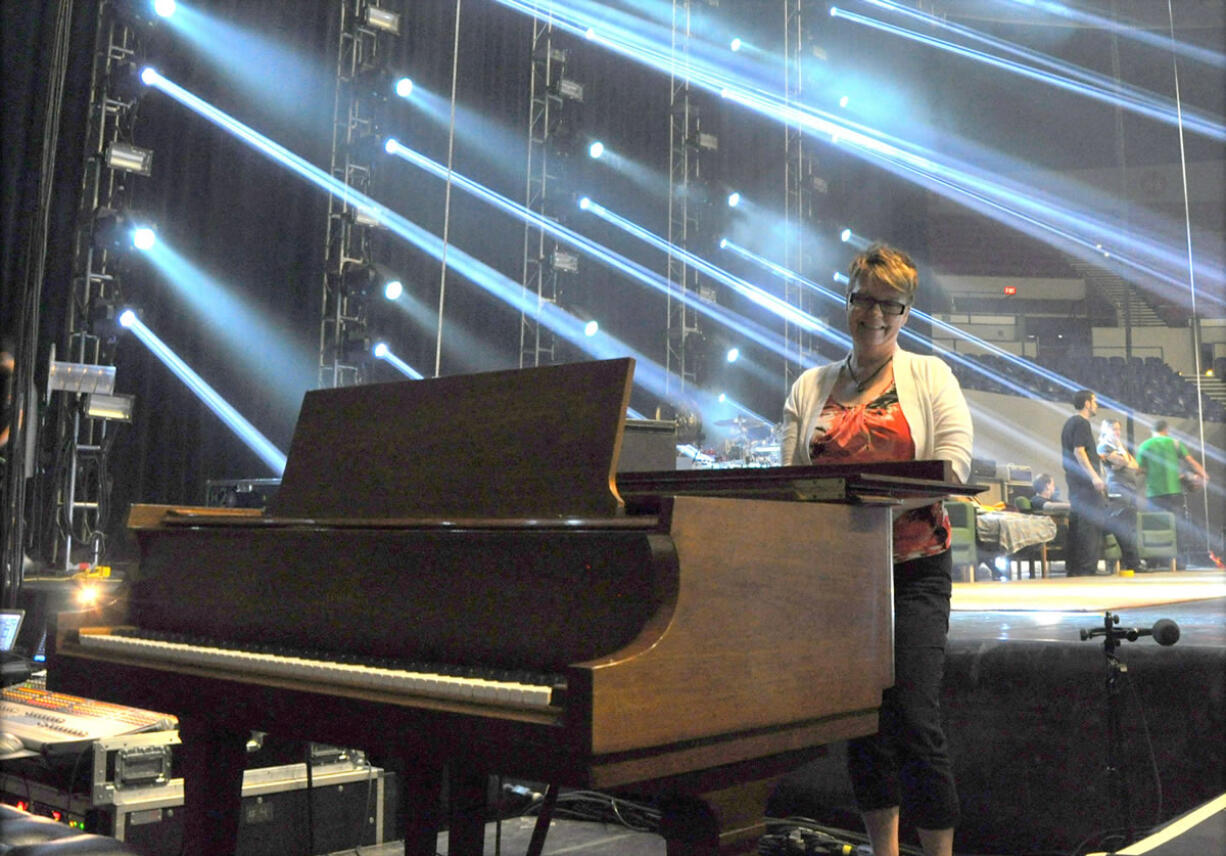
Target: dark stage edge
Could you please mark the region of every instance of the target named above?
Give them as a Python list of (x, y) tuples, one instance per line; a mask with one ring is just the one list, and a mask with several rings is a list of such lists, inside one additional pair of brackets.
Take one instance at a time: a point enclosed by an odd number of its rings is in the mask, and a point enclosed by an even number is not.
[[(942, 702), (963, 812), (955, 845), (957, 854), (1034, 854), (1079, 853), (1106, 848), (1089, 844), (1122, 821), (1112, 807), (1106, 776), (1107, 738), (1106, 660), (1101, 637), (1081, 642), (1078, 630), (1103, 627), (1103, 613), (1071, 612), (956, 612), (952, 615)], [(1211, 600), (1120, 610), (1121, 627), (1149, 627), (1163, 617), (1178, 622), (1182, 634), (1176, 645), (1162, 648), (1149, 638), (1122, 643), (1116, 654), (1129, 668), (1121, 692), (1123, 731), (1121, 760), (1130, 790), (1138, 835), (1209, 800), (1226, 789), (1226, 597)], [(841, 829), (860, 828), (844, 770), (845, 748), (838, 743), (827, 756), (784, 781), (772, 799), (769, 812), (775, 816), (804, 816)]]

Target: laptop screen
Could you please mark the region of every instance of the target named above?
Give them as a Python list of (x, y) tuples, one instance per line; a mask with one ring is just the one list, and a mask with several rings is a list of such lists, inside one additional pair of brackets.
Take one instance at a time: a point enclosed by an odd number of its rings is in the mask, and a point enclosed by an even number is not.
[(9, 652), (13, 650), (24, 615), (24, 610), (14, 609), (12, 610), (0, 610), (0, 652)]

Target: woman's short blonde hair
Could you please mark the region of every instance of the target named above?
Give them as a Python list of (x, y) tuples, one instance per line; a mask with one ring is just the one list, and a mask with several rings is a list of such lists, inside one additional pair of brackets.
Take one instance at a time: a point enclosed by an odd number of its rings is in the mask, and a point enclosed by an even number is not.
[(918, 276), (916, 265), (905, 252), (876, 241), (855, 257), (849, 266), (847, 291), (851, 294), (861, 282), (872, 281), (880, 283), (898, 292), (906, 297), (908, 303), (912, 302), (918, 287)]

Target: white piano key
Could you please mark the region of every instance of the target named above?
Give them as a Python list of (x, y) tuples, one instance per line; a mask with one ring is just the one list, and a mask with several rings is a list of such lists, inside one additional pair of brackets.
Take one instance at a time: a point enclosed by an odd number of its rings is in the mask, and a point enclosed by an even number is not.
[(83, 647), (119, 653), (126, 656), (179, 663), (214, 666), (309, 681), (500, 705), (541, 709), (550, 709), (551, 688), (547, 686), (478, 678), (464, 678), (426, 672), (415, 672), (256, 652), (106, 634), (82, 634), (79, 641)]

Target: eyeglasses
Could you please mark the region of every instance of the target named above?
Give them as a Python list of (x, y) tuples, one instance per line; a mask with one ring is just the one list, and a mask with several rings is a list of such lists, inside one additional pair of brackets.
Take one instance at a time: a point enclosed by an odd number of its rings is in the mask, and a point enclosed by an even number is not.
[(883, 315), (890, 316), (899, 316), (908, 308), (908, 304), (889, 300), (878, 300), (868, 295), (857, 292), (848, 295), (848, 305), (866, 311), (871, 311), (874, 306), (879, 307)]

